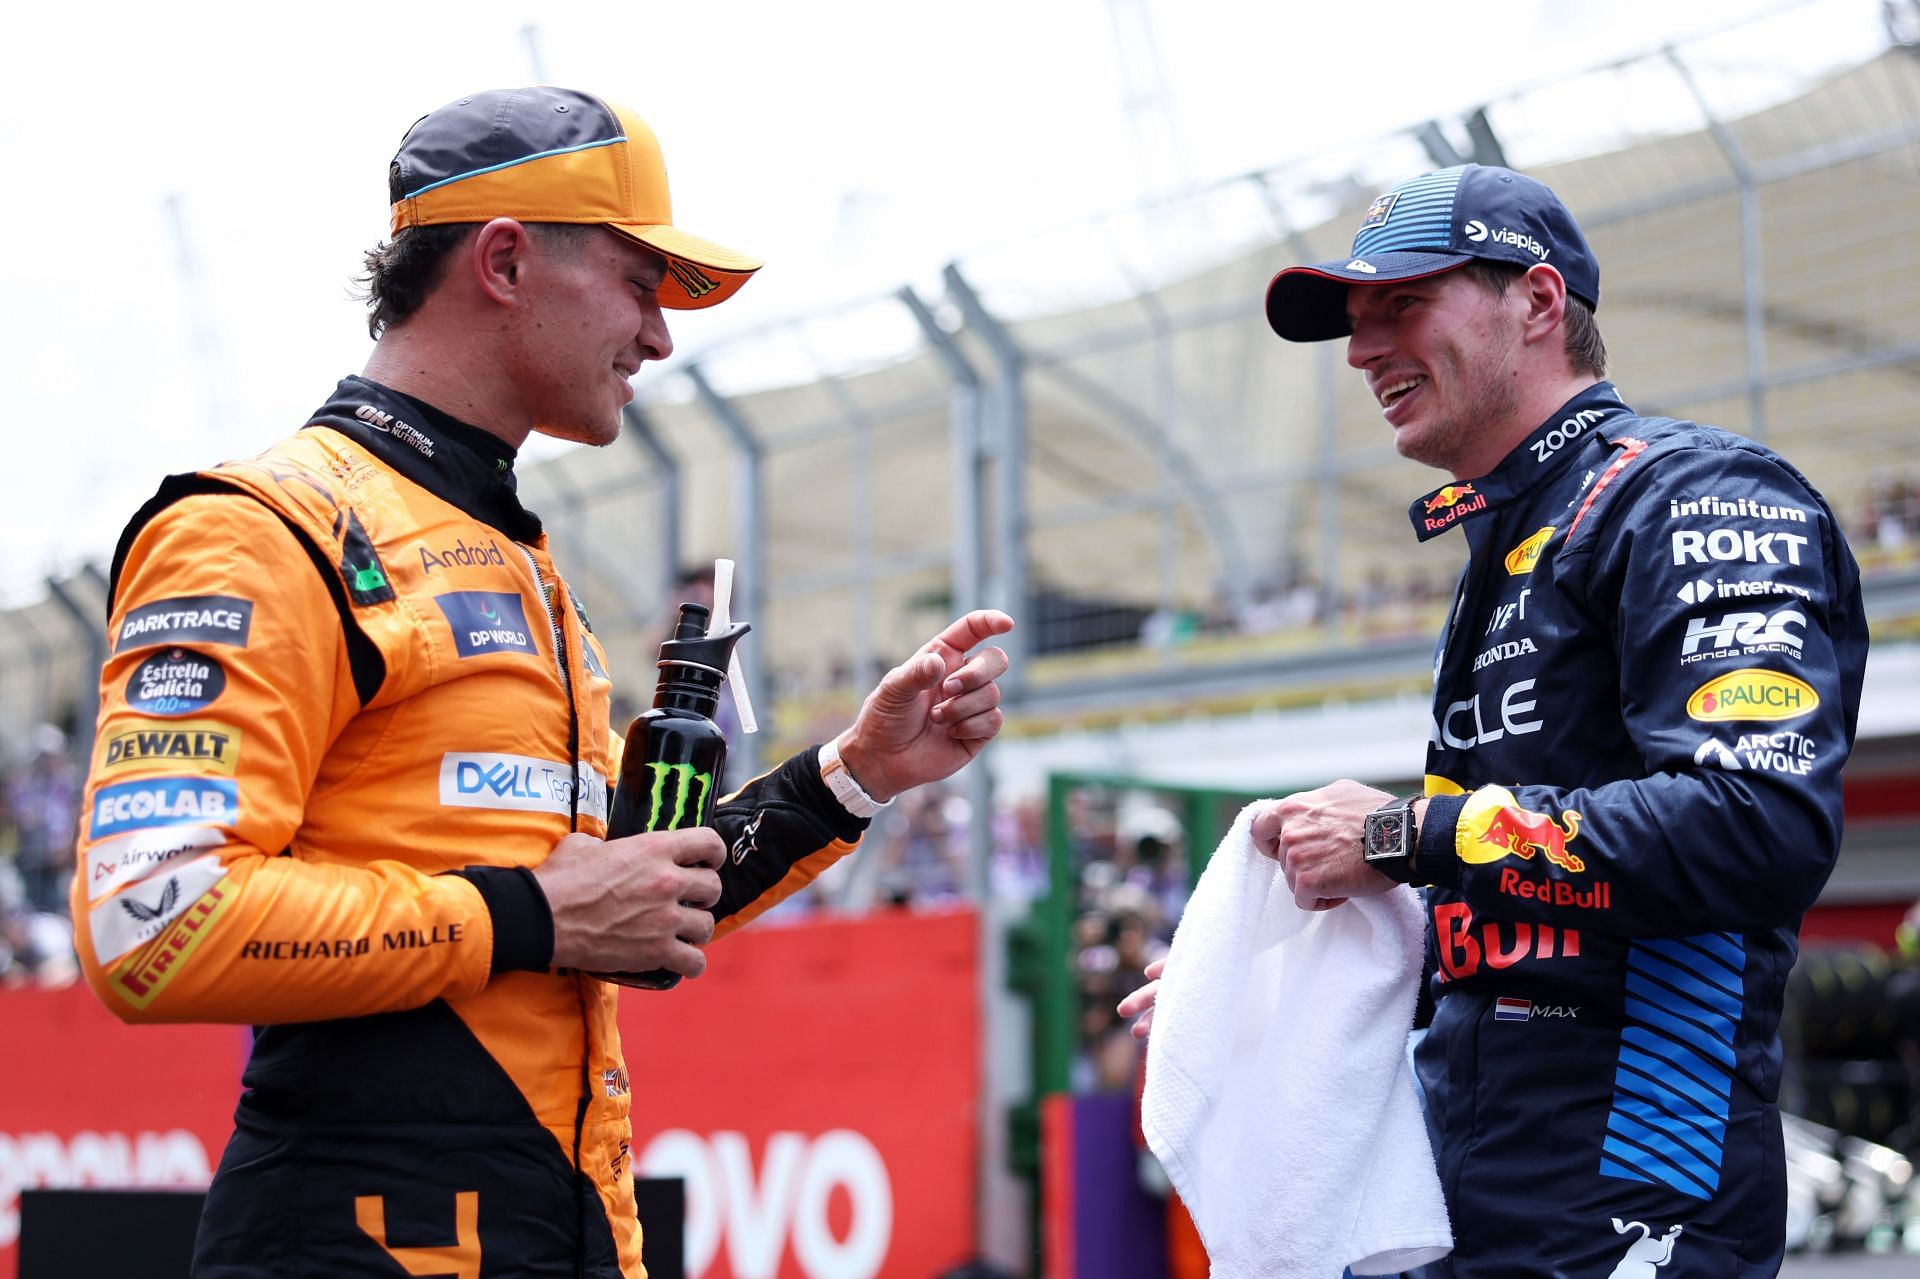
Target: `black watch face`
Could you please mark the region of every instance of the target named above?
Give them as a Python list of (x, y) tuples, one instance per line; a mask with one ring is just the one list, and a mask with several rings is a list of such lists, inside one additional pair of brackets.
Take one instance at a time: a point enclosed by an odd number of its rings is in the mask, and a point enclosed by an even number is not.
[(1366, 828), (1366, 857), (1371, 860), (1407, 855), (1408, 815), (1404, 808), (1391, 811), (1373, 813), (1368, 816)]

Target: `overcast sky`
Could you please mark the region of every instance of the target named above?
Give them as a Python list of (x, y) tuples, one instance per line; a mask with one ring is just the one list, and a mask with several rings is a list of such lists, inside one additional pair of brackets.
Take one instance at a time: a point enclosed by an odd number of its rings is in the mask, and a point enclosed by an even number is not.
[[(6, 429), (12, 490), (0, 511), (0, 602), (32, 599), (44, 574), (108, 555), (122, 522), (165, 474), (252, 452), (299, 425), (341, 374), (358, 370), (371, 344), (348, 286), (360, 253), (386, 232), (385, 164), (416, 117), (469, 91), (532, 82), (535, 64), (524, 28), (534, 20), (546, 78), (618, 99), (649, 120), (664, 144), (679, 225), (770, 260), (758, 279), (724, 309), (677, 318), (680, 349), (695, 352), (730, 329), (927, 278), (966, 250), (1130, 203), (1142, 192), (1143, 168), (1125, 112), (1113, 10), (1149, 19), (1185, 174), (1205, 181), (1356, 141), (1781, 5), (1778, 0), (1512, 0), (1467, 6), (1380, 0), (1361, 6), (1231, 0), (977, 0), (964, 4), (871, 0), (533, 3), (495, 0), (442, 4), (333, 0), (310, 6), (36, 3), (17, 7), (0, 48), (11, 103), (0, 119), (5, 254), (0, 254), (0, 354), (13, 408)], [(1855, 47), (1873, 28), (1879, 0), (1859, 0), (1830, 38)]]

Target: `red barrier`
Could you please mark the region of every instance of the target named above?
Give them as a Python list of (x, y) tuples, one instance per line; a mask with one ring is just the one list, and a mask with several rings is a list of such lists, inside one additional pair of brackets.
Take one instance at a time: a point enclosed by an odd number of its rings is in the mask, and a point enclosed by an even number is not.
[(975, 916), (958, 911), (939, 915), (894, 914), (786, 928), (755, 926), (714, 945), (708, 975), (661, 996), (629, 991), (622, 999), (622, 1033), (633, 1090), (636, 1172), (687, 1178), (689, 1279), (927, 1279), (967, 1257), (973, 1248), (979, 1031)]
[(242, 1028), (210, 1026), (127, 1026), (109, 1015), (85, 986), (57, 990), (14, 990), (0, 993), (0, 1153), (0, 1279), (13, 1279), (17, 1264), (18, 1190), (26, 1186), (206, 1186), (228, 1136), (249, 1034)]
[[(967, 1257), (973, 1248), (979, 1037), (975, 917), (957, 912), (749, 928), (715, 945), (708, 975), (668, 993), (623, 992), (621, 1026), (633, 1095), (636, 1172), (687, 1178), (688, 1279), (925, 1279)], [(248, 1036), (243, 1028), (211, 1026), (125, 1027), (78, 985), (67, 990), (0, 992), (0, 1279), (14, 1279), (19, 1186), (206, 1185), (229, 1133)]]

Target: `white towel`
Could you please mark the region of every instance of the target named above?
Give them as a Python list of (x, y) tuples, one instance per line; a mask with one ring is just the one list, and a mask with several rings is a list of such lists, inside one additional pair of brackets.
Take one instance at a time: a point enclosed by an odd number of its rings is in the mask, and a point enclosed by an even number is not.
[(1212, 1261), (1212, 1279), (1338, 1279), (1343, 1265), (1358, 1274), (1390, 1274), (1440, 1258), (1453, 1247), (1449, 1223), (1406, 1052), (1422, 961), (1424, 920), (1416, 893), (1405, 886), (1322, 912), (1300, 910), (1276, 862), (1255, 849), (1249, 830), (1258, 803), (1243, 810), (1201, 877), (1176, 932), (1153, 1015), (1143, 1105), (1145, 1135), (1194, 1218)]

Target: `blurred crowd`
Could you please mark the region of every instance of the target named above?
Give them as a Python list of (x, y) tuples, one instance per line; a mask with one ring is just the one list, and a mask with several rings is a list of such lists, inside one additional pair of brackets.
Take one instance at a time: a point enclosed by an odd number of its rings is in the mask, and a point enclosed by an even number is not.
[(21, 760), (0, 778), (0, 987), (68, 985), (78, 978), (67, 897), (72, 870), (83, 769), (72, 755), (68, 735), (53, 725), (42, 724), (32, 732)]
[(1871, 569), (1877, 562), (1909, 560), (1920, 556), (1920, 483), (1905, 474), (1876, 477), (1863, 496), (1854, 525), (1847, 532), (1857, 554)]

